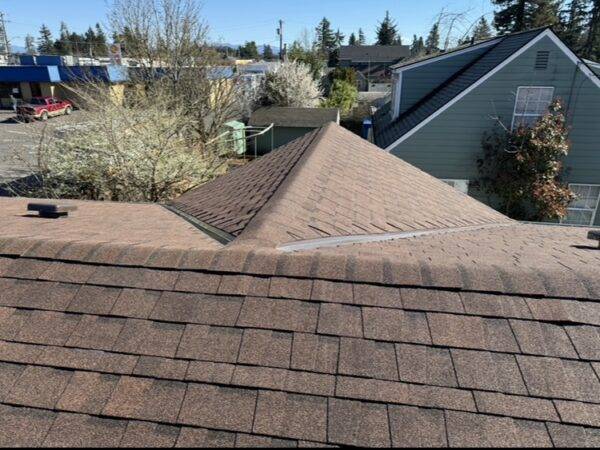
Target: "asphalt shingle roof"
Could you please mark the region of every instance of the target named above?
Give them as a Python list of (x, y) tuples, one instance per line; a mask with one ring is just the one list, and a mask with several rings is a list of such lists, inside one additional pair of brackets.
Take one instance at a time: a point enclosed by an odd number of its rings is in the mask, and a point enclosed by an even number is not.
[(377, 145), (383, 148), (387, 147), (476, 82), (530, 41), (547, 29), (543, 28), (521, 33), (512, 34), (500, 39), (498, 43), (490, 47), (483, 55), (464, 67), (428, 94), (416, 104), (398, 117), (392, 121), (388, 113), (375, 116), (374, 127), (374, 134)]
[(285, 107), (270, 106), (260, 108), (253, 112), (249, 120), (249, 125), (254, 126), (267, 126), (273, 124), (280, 127), (307, 128), (318, 128), (326, 125), (331, 122), (337, 123), (339, 120), (339, 110), (336, 108), (303, 108)]
[(341, 46), (339, 58), (341, 60), (349, 60), (355, 63), (366, 63), (370, 62), (375, 63), (386, 63), (395, 62), (410, 55), (410, 47), (405, 45), (372, 45), (352, 46)]
[[(147, 213), (148, 240), (140, 240), (142, 219), (135, 220), (135, 206), (81, 202), (69, 218), (57, 220), (23, 217), (25, 199), (5, 199), (0, 214), (0, 446), (336, 446), (600, 446), (600, 280), (600, 251), (586, 239), (586, 229), (520, 224), (501, 218), (483, 228), (461, 229), (449, 224), (446, 230), (415, 237), (286, 253), (272, 245), (279, 240), (278, 227), (249, 226), (228, 246), (209, 243), (209, 237), (166, 210), (142, 207), (138, 211)], [(334, 129), (307, 139), (342, 152), (341, 159), (353, 164), (352, 151), (378, 167), (384, 179), (390, 169), (367, 148), (355, 147), (352, 136)], [(308, 168), (329, 167), (325, 176), (317, 171), (314, 176), (369, 188), (358, 177), (328, 161), (330, 154), (316, 146), (304, 162)], [(439, 195), (452, 204), (453, 194), (432, 183), (425, 196), (399, 196), (416, 207), (402, 212), (415, 220)], [(367, 208), (378, 194), (360, 197), (357, 190), (348, 190), (358, 212), (362, 204), (366, 217), (382, 211)], [(396, 160), (401, 168), (395, 178), (398, 183), (425, 176)], [(130, 211), (132, 236), (127, 237), (127, 221), (114, 225), (111, 210)], [(458, 203), (475, 216), (486, 210), (468, 198)], [(304, 214), (322, 216), (322, 212), (305, 213), (299, 201), (293, 223)], [(292, 192), (294, 184), (286, 178), (277, 189)], [(346, 210), (325, 206), (333, 218)], [(288, 160), (280, 155), (281, 170), (290, 172)], [(402, 206), (384, 197), (388, 211)], [(258, 238), (261, 229), (270, 234), (263, 245)], [(317, 197), (310, 207), (327, 203)], [(284, 217), (259, 213), (263, 219)], [(114, 243), (109, 236), (111, 224), (115, 230)]]

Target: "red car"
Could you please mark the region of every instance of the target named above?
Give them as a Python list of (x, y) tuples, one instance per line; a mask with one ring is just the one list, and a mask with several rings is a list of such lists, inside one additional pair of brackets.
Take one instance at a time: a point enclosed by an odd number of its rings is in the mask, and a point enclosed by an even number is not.
[(17, 106), (17, 117), (21, 120), (30, 120), (37, 119), (45, 121), (50, 117), (61, 115), (68, 115), (72, 113), (73, 109), (73, 104), (70, 102), (65, 100), (61, 100), (54, 97), (34, 97), (27, 103), (22, 103)]

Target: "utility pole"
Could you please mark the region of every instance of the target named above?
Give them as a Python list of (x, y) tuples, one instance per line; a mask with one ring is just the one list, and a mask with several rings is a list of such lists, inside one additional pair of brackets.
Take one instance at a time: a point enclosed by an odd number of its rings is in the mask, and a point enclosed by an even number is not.
[(8, 38), (5, 24), (4, 13), (0, 13), (0, 54), (6, 55), (10, 55), (10, 44)]
[(279, 37), (279, 55), (280, 61), (283, 61), (284, 59), (283, 37), (283, 20), (279, 19), (279, 28), (277, 29), (277, 33)]

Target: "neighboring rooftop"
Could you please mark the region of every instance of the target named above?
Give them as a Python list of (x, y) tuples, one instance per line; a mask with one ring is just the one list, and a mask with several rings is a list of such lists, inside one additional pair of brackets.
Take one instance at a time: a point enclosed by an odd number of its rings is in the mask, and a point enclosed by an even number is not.
[(393, 121), (389, 114), (376, 116), (374, 123), (374, 134), (375, 142), (382, 148), (386, 148), (460, 94), (471, 86), (527, 44), (548, 30), (546, 27), (525, 32), (511, 34), (491, 41), (495, 45), (490, 45), (487, 51), (481, 56), (466, 65), (435, 89)]
[(287, 107), (269, 106), (260, 108), (253, 112), (249, 120), (249, 125), (254, 126), (267, 126), (273, 124), (280, 127), (305, 128), (318, 128), (326, 125), (331, 122), (338, 123), (340, 119), (339, 110), (336, 108), (322, 108), (318, 107), (312, 108), (303, 108)]
[(346, 46), (340, 46), (339, 61), (348, 60), (354, 63), (391, 63), (399, 61), (400, 59), (408, 57), (410, 54), (410, 47), (405, 45), (369, 45), (353, 46), (350, 45)]
[[(182, 219), (158, 205), (122, 205), (75, 202), (79, 209), (64, 219), (21, 218), (27, 199), (2, 199), (0, 212), (0, 339), (0, 446), (326, 446), (600, 446), (600, 251), (583, 228), (520, 224), (508, 219), (332, 124), (186, 195), (185, 205), (199, 215), (206, 196), (223, 195), (206, 207), (241, 224), (229, 245), (221, 246)], [(385, 242), (322, 242), (332, 237), (307, 225), (356, 224), (368, 229), (348, 228), (334, 238), (381, 237)], [(289, 250), (292, 229), (315, 245), (299, 252)], [(405, 222), (388, 234), (385, 222), (394, 215)]]

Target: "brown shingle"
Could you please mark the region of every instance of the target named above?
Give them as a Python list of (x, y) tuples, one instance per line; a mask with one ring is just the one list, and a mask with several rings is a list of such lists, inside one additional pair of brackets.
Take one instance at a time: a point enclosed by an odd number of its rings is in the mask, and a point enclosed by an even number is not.
[(184, 380), (185, 378), (188, 367), (188, 361), (176, 360), (168, 358), (164, 358), (145, 356), (141, 356), (133, 372), (134, 374), (149, 377), (179, 380)]
[(158, 380), (143, 378), (134, 378), (125, 376), (120, 379), (109, 400), (103, 410), (103, 414), (120, 417), (174, 423), (177, 417), (184, 398), (186, 387), (185, 383)]
[(460, 296), (457, 292), (438, 290), (402, 288), (400, 292), (403, 306), (407, 309), (412, 309), (426, 311), (433, 311), (463, 313), (464, 311)]
[(248, 297), (244, 301), (237, 323), (238, 326), (249, 327), (275, 329), (288, 331), (309, 332), (313, 332), (316, 330), (319, 307), (318, 304), (286, 299), (272, 299)]
[(269, 290), (270, 279), (268, 278), (255, 277), (244, 275), (223, 275), (219, 286), (218, 293), (225, 295), (234, 295), (263, 297), (268, 296)]
[(447, 446), (446, 433), (444, 415), (442, 411), (433, 409), (427, 409), (415, 407), (390, 405), (388, 409), (392, 442), (393, 447), (443, 447)]
[(427, 316), (431, 331), (433, 343), (438, 345), (465, 348), (511, 352), (520, 352), (507, 320), (432, 313), (428, 313)]
[(354, 294), (354, 303), (359, 305), (388, 307), (397, 308), (402, 308), (399, 289), (381, 286), (362, 284), (353, 284)]
[(175, 447), (180, 448), (232, 448), (235, 443), (236, 434), (227, 432), (195, 428), (183, 427), (181, 431)]
[(243, 334), (242, 330), (230, 328), (200, 325), (187, 325), (179, 346), (177, 352), (177, 356), (181, 358), (201, 359), (206, 361), (235, 363), (237, 359)]
[(285, 369), (281, 369), (262, 367), (240, 366), (236, 366), (232, 382), (233, 384), (241, 386), (261, 388), (316, 395), (327, 396), (333, 396), (335, 387), (335, 377), (332, 375), (320, 374), (308, 372), (293, 371)]
[(292, 349), (292, 356), (291, 367), (295, 369), (318, 372), (329, 373), (336, 373), (339, 348), (339, 338), (301, 333), (294, 333)]
[(515, 320), (511, 320), (510, 324), (523, 353), (547, 356), (552, 356), (570, 358), (579, 358), (572, 344), (563, 327), (556, 325), (539, 322)]
[(120, 447), (151, 447), (155, 448), (160, 447), (173, 447), (177, 440), (180, 431), (179, 427), (153, 423), (152, 422), (128, 421), (126, 430), (119, 444)]
[(189, 384), (179, 417), (179, 423), (227, 430), (247, 432), (251, 431), (257, 395), (256, 391), (242, 389), (196, 384)]
[(509, 393), (527, 395), (527, 390), (514, 356), (505, 354), (486, 352), (463, 350), (452, 350), (451, 352), (458, 379), (459, 386), (469, 388), (499, 391)]
[(279, 392), (260, 391), (256, 408), (256, 416), (254, 422), (253, 431), (257, 433), (291, 438), (326, 442), (327, 430), (327, 402), (326, 398)]
[(593, 428), (587, 428), (579, 426), (564, 425), (555, 423), (548, 423), (547, 426), (549, 432), (556, 447), (566, 448), (575, 447), (585, 447), (596, 448), (600, 446), (600, 430)]
[(125, 431), (127, 421), (116, 420), (101, 418), (78, 414), (64, 413), (60, 413), (54, 422), (44, 442), (43, 446), (48, 447), (56, 447), (60, 446), (73, 447), (86, 447), (90, 448), (99, 447), (117, 447)]
[(220, 280), (221, 279), (220, 275), (197, 272), (189, 272), (185, 271), (180, 273), (175, 286), (175, 290), (182, 291), (200, 293), (213, 294), (218, 291)]
[(187, 294), (168, 292), (164, 292), (157, 302), (155, 307), (150, 316), (151, 319), (176, 322), (231, 326), (235, 324), (241, 308), (241, 298), (229, 297), (206, 296), (201, 294)]
[(243, 433), (237, 433), (235, 445), (236, 448), (278, 448), (297, 447), (298, 445), (297, 441), (293, 440), (273, 438), (263, 436), (251, 435)]
[(109, 266), (98, 266), (88, 281), (89, 283), (103, 285), (156, 290), (171, 290), (174, 288), (179, 272), (173, 271), (123, 267)]
[(87, 315), (82, 317), (76, 329), (74, 330), (66, 344), (68, 346), (101, 350), (111, 350), (118, 338), (126, 322), (126, 319), (113, 318)]
[(313, 300), (351, 304), (353, 303), (353, 285), (350, 283), (343, 283), (324, 280), (315, 280), (314, 282), (311, 296)]
[(210, 383), (226, 384), (230, 384), (232, 379), (235, 366), (230, 364), (218, 363), (199, 361), (190, 361), (186, 376), (186, 380)]
[(361, 308), (347, 305), (329, 304), (322, 304), (319, 313), (318, 329), (317, 330), (319, 334), (330, 334), (342, 336), (357, 337), (363, 337), (363, 330)]
[(91, 314), (103, 315), (110, 313), (121, 291), (120, 289), (100, 287), (96, 286), (82, 286), (68, 306), (67, 311)]
[(425, 314), (419, 312), (415, 312), (380, 308), (367, 308), (363, 308), (364, 332), (366, 338), (399, 342), (424, 343), (431, 343), (430, 335)]
[(80, 413), (97, 414), (101, 412), (111, 395), (119, 380), (118, 376), (86, 372), (75, 372), (71, 378), (65, 390), (58, 401), (56, 407), (61, 410), (71, 411)]
[(161, 293), (156, 291), (150, 291), (135, 289), (123, 289), (114, 306), (111, 312), (112, 315), (116, 315), (135, 318), (148, 318), (154, 307)]
[(135, 319), (128, 319), (125, 324), (113, 348), (114, 351), (130, 353), (153, 356), (174, 357), (181, 337), (184, 330), (184, 325), (154, 322)]
[(361, 376), (392, 380), (398, 380), (398, 371), (396, 363), (396, 357), (393, 344), (360, 339), (348, 338), (341, 338), (338, 373), (344, 374)]
[(567, 326), (565, 329), (574, 345), (579, 356), (584, 359), (596, 360), (600, 360), (600, 327), (584, 326)]
[(498, 393), (475, 391), (474, 394), (476, 403), (479, 411), (484, 413), (509, 416), (519, 418), (547, 421), (559, 421), (559, 418), (551, 401), (537, 398), (522, 396), (509, 395)]
[(257, 330), (245, 329), (238, 360), (239, 363), (275, 367), (287, 368), (290, 366), (292, 337), (292, 333), (287, 333), (264, 330)]
[(42, 351), (43, 347), (37, 345), (25, 344), (10, 342), (0, 341), (0, 361), (2, 361), (31, 364), (35, 362)]
[(44, 367), (28, 366), (14, 384), (9, 395), (4, 396), (6, 401), (15, 404), (52, 409), (68, 384), (73, 372)]
[(400, 380), (402, 381), (418, 383), (453, 387), (457, 386), (456, 378), (452, 361), (449, 350), (424, 346), (404, 344), (396, 344), (396, 351)]
[(485, 316), (523, 318), (527, 319), (532, 317), (531, 313), (525, 301), (522, 297), (496, 295), (479, 293), (465, 292), (460, 293), (466, 313)]
[(543, 423), (518, 420), (507, 418), (473, 414), (462, 412), (446, 411), (446, 422), (449, 442), (450, 446), (465, 447), (537, 447), (552, 446), (551, 440)]
[(15, 339), (22, 342), (46, 344), (51, 345), (64, 345), (76, 327), (80, 319), (78, 315), (53, 312), (39, 311), (33, 311), (24, 322)]
[(600, 427), (600, 405), (587, 403), (568, 401), (555, 400), (554, 403), (563, 422), (586, 425), (594, 427)]
[(279, 277), (273, 277), (270, 284), (269, 295), (271, 297), (278, 297), (296, 299), (306, 300), (311, 298), (312, 280), (304, 279), (285, 278)]
[(46, 365), (65, 368), (98, 371), (120, 374), (131, 374), (138, 360), (138, 356), (120, 354), (94, 350), (54, 347), (44, 347), (36, 360), (36, 364)]
[(0, 401), (4, 400), (8, 397), (11, 392), (13, 387), (17, 382), (27, 367), (23, 365), (18, 364), (0, 363)]
[(476, 409), (472, 394), (470, 391), (441, 387), (419, 385), (381, 380), (338, 376), (336, 388), (336, 396), (363, 400), (438, 408), (444, 408), (471, 411), (475, 411)]
[(328, 413), (328, 438), (330, 442), (344, 445), (378, 447), (390, 447), (390, 434), (387, 409), (385, 405), (331, 398), (329, 402)]
[(600, 402), (600, 382), (589, 363), (576, 361), (542, 357), (524, 356), (518, 355), (517, 360), (530, 394), (538, 396), (596, 402)]
[(0, 447), (37, 447), (41, 446), (46, 435), (57, 415), (56, 413), (49, 411), (0, 405)]

